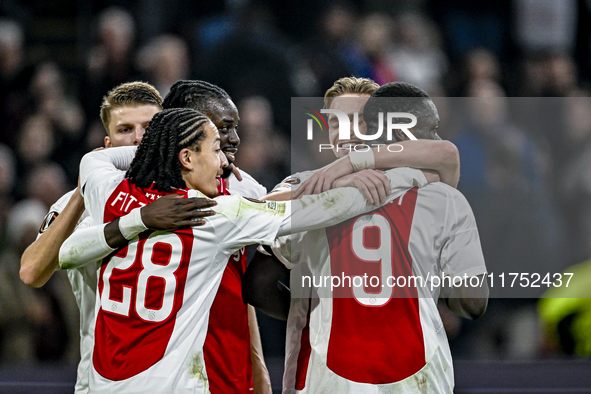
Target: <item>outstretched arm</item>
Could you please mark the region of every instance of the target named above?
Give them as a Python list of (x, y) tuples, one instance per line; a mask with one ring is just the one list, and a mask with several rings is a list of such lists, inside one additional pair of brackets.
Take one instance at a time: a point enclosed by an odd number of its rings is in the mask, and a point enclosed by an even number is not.
[[(409, 167), (433, 170), (438, 172), (442, 182), (455, 188), (459, 182), (459, 153), (454, 144), (448, 141), (432, 140), (417, 140), (415, 141), (404, 141), (388, 146), (382, 145), (372, 149), (374, 157), (374, 167), (383, 169), (399, 167)], [(338, 160), (318, 171), (301, 185), (293, 194), (293, 198), (298, 198), (303, 195), (317, 194), (331, 189), (335, 180), (355, 172), (349, 155)]]
[[(102, 259), (116, 249), (127, 245), (128, 241), (146, 229), (166, 231), (172, 231), (179, 228), (201, 225), (205, 223), (202, 218), (213, 215), (213, 211), (203, 209), (217, 205), (215, 201), (202, 198), (183, 198), (177, 195), (170, 195), (161, 198), (110, 223), (92, 226), (87, 223), (84, 227), (73, 233), (63, 244), (59, 252), (59, 263), (62, 268), (75, 268)], [(80, 182), (82, 189), (82, 195), (86, 196), (108, 177), (108, 173), (119, 172), (130, 164), (135, 155), (136, 147), (119, 147), (90, 152), (83, 157), (80, 166)]]
[[(84, 211), (84, 201), (77, 188), (68, 203), (60, 214), (53, 221), (50, 226), (44, 222), (42, 230), (46, 229), (24, 252), (21, 258), (20, 278), (26, 284), (33, 287), (41, 287), (50, 279), (53, 273), (59, 267), (59, 253), (60, 247), (67, 237), (71, 235)], [(45, 221), (52, 220), (48, 216)]]
[[(33, 287), (41, 287), (48, 281), (59, 264), (59, 251), (62, 244), (73, 232), (85, 208), (79, 185), (62, 212), (58, 215), (52, 223), (43, 224), (44, 233), (26, 249), (21, 258), (20, 278), (26, 284)], [(135, 147), (117, 150), (118, 155), (112, 155), (113, 151), (106, 149), (98, 149), (90, 153), (101, 156), (109, 154), (113, 157), (112, 161), (104, 164), (109, 165), (110, 169), (119, 171), (127, 168), (134, 157)], [(87, 167), (88, 171), (95, 171), (98, 167), (96, 162)], [(47, 217), (47, 221), (52, 220)]]
[(73, 268), (97, 261), (107, 256), (115, 250), (125, 246), (133, 238), (147, 229), (159, 231), (173, 231), (177, 229), (205, 224), (204, 218), (214, 214), (213, 210), (205, 209), (217, 205), (216, 201), (203, 198), (183, 198), (178, 195), (167, 195), (153, 202), (107, 224), (102, 224), (79, 229), (72, 234), (63, 244), (59, 251), (59, 265), (63, 268)]
[[(375, 209), (375, 205), (370, 204), (362, 192), (356, 188), (347, 187), (329, 190), (320, 194), (306, 195), (300, 199), (291, 201), (291, 214), (281, 224), (277, 236), (287, 235), (294, 233), (322, 228), (335, 225), (356, 216)], [(402, 195), (410, 188), (425, 186), (428, 182), (425, 176), (421, 171), (408, 168), (400, 168), (385, 171), (390, 183), (391, 193), (386, 201), (391, 201)]]

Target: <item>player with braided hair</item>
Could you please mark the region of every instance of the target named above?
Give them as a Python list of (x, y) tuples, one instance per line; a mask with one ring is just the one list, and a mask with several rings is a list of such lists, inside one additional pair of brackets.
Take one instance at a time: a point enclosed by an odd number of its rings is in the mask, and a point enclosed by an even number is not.
[[(214, 209), (218, 214), (204, 219), (205, 225), (171, 232), (146, 231), (137, 209), (164, 194), (160, 179), (126, 178), (124, 172), (116, 169), (132, 159), (135, 150), (132, 146), (93, 152), (85, 156), (81, 164), (81, 188), (92, 219), (106, 224), (78, 230), (65, 242), (60, 251), (60, 266), (69, 268), (76, 267), (111, 253), (100, 265), (96, 312), (96, 325), (90, 387), (95, 392), (209, 393), (209, 382), (203, 354), (209, 311), (229, 257), (243, 247), (253, 243), (271, 245), (277, 236), (334, 225), (355, 215), (369, 211), (372, 207), (358, 190), (353, 188), (331, 190), (319, 196), (305, 196), (301, 200), (284, 202), (264, 202), (233, 195), (217, 197)], [(154, 117), (130, 173), (150, 173), (143, 169), (162, 165), (161, 156), (180, 163), (180, 167), (172, 166), (175, 177), (180, 175), (187, 189), (171, 187), (173, 193), (188, 196), (213, 196), (217, 194), (217, 175), (221, 174), (225, 158), (220, 149), (219, 135), (212, 122), (203, 122), (203, 114), (191, 109), (169, 109)], [(388, 172), (394, 194), (400, 194), (414, 184), (425, 185), (426, 179), (420, 171), (407, 169)], [(133, 182), (152, 181), (149, 188), (142, 188)], [(302, 215), (292, 221), (292, 212)], [(161, 133), (161, 137), (151, 135)]]
[(199, 110), (209, 117), (219, 130), (221, 141), (221, 149), (225, 154), (229, 163), (222, 176), (226, 181), (231, 192), (250, 197), (259, 198), (267, 194), (267, 190), (248, 174), (238, 169), (233, 165), (240, 141), (238, 134), (239, 118), (238, 109), (226, 91), (219, 87), (208, 82), (197, 80), (181, 80), (174, 84), (163, 102), (163, 108), (191, 108)]
[[(181, 163), (177, 160), (173, 160), (183, 148), (193, 147), (199, 153), (199, 143), (206, 137), (202, 126), (211, 121), (203, 114), (195, 115), (194, 111), (190, 111), (179, 109), (173, 109), (155, 115), (154, 119), (155, 123), (152, 134), (145, 137), (146, 141), (137, 150), (136, 157), (132, 162), (126, 175), (130, 182), (142, 188), (150, 188), (152, 184), (156, 190), (171, 193), (173, 188), (186, 188), (186, 184), (181, 175)], [(183, 130), (179, 133), (173, 132), (165, 133), (164, 125), (172, 130)], [(160, 121), (161, 116), (170, 118), (170, 122)], [(192, 124), (186, 128), (188, 123)]]
[[(222, 140), (221, 145), (226, 154), (230, 165), (224, 169), (224, 173), (222, 177), (225, 179), (229, 177), (233, 169), (234, 155), (240, 142), (237, 132), (238, 123), (239, 119), (237, 114), (237, 110), (228, 93), (223, 89), (213, 84), (199, 80), (182, 80), (175, 82), (163, 102), (163, 108), (192, 108), (200, 111), (207, 115), (218, 128)], [(222, 124), (224, 118), (230, 125)]]
[[(247, 257), (245, 251), (241, 250), (231, 257), (211, 309), (208, 331), (204, 348), (204, 356), (210, 380), (210, 391), (214, 394), (222, 394), (236, 392), (244, 393), (253, 388), (256, 394), (271, 394), (270, 377), (264, 359), (255, 309), (242, 300), (242, 278), (246, 269)], [(221, 148), (229, 162), (233, 163), (240, 140), (237, 133), (239, 118), (238, 110), (228, 94), (221, 88), (208, 82), (196, 80), (181, 80), (174, 84), (163, 102), (164, 108), (193, 108), (205, 113), (217, 127), (221, 137)], [(266, 195), (266, 189), (248, 174), (237, 169), (231, 170), (231, 164), (224, 171), (223, 177), (227, 182), (230, 193), (250, 197), (261, 198)]]
[[(77, 188), (62, 196), (51, 208), (41, 226), (37, 240), (30, 245), (22, 255), (20, 275), (23, 282), (34, 287), (44, 286), (58, 267), (59, 248), (80, 221), (89, 215), (85, 210), (83, 199)], [(143, 82), (129, 82), (117, 86), (104, 97), (100, 112), (100, 116), (106, 131), (104, 142), (106, 147), (130, 146), (139, 144), (152, 117), (162, 109), (162, 99), (155, 87)], [(97, 278), (96, 267), (90, 265), (76, 269), (67, 272), (80, 312), (80, 347), (81, 359), (79, 364), (75, 389), (76, 394), (88, 393), (88, 376), (94, 327), (94, 310)], [(173, 229), (177, 227), (201, 223), (190, 220), (210, 215), (213, 211), (201, 209), (212, 206), (214, 202), (204, 199), (182, 199), (171, 197), (164, 198), (142, 210), (142, 218), (146, 226), (154, 230)]]
[(205, 113), (210, 112), (210, 108), (216, 101), (227, 100), (231, 99), (227, 92), (223, 89), (215, 85), (205, 81), (197, 80), (180, 80), (173, 85), (169, 93), (165, 98), (163, 102), (163, 107), (168, 108), (173, 108), (177, 107), (184, 108), (204, 108)]

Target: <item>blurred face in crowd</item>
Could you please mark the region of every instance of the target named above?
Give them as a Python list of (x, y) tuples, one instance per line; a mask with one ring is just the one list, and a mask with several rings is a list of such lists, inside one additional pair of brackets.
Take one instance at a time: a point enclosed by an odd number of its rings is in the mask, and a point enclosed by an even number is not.
[(240, 143), (240, 139), (237, 132), (240, 120), (238, 110), (234, 103), (230, 100), (214, 101), (208, 109), (208, 113), (206, 114), (217, 128), (219, 132), (221, 149), (225, 155), (229, 164), (224, 170), (222, 177), (227, 178), (231, 173), (236, 154)]
[(352, 150), (355, 145), (363, 143), (355, 135), (353, 129), (354, 113), (358, 113), (358, 129), (361, 134), (366, 134), (366, 125), (363, 116), (363, 109), (370, 96), (369, 94), (346, 93), (333, 99), (329, 109), (336, 109), (345, 113), (348, 117), (350, 121), (350, 139), (344, 140), (339, 140), (339, 123), (336, 114), (329, 114), (328, 120), (329, 134), (329, 140), (332, 147), (333, 151), (338, 158), (344, 157)]
[(109, 132), (105, 139), (105, 147), (112, 147), (139, 145), (147, 127), (153, 116), (161, 110), (157, 105), (146, 104), (146, 105), (125, 106), (114, 108), (111, 112), (111, 118), (108, 126)]

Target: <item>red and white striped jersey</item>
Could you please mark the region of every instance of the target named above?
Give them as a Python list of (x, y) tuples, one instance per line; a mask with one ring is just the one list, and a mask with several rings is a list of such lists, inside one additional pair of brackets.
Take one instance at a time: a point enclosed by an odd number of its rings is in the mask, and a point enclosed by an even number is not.
[[(290, 227), (289, 204), (270, 204), (247, 200), (237, 196), (221, 196), (214, 208), (219, 214), (207, 218), (205, 226), (174, 232), (146, 232), (132, 240), (128, 246), (104, 260), (99, 272), (95, 335), (90, 382), (91, 392), (208, 392), (209, 382), (204, 360), (203, 347), (209, 319), (209, 311), (228, 261), (247, 244), (262, 242), (269, 244), (273, 241), (281, 226)], [(96, 162), (84, 165), (82, 174), (85, 202), (92, 217), (102, 222), (108, 222), (156, 199), (163, 194), (154, 190), (139, 189), (123, 179), (124, 173)], [(196, 191), (177, 190), (176, 193), (192, 196), (204, 196)]]
[[(284, 385), (284, 393), (420, 393), (452, 393), (454, 384), (452, 359), (445, 331), (436, 305), (440, 287), (430, 285), (434, 276), (475, 276), (486, 272), (475, 220), (467, 201), (460, 192), (438, 181), (419, 189), (415, 188), (375, 210), (332, 227), (291, 235), (291, 249), (286, 248), (286, 240), (273, 248), (286, 265), (294, 267), (291, 277), (292, 301), (288, 320)], [(323, 277), (335, 278), (358, 277), (360, 281), (336, 286), (332, 290), (320, 281)], [(426, 286), (408, 286), (395, 279), (401, 276), (405, 278), (422, 277)], [(310, 286), (301, 286), (305, 276), (318, 279)], [(360, 284), (364, 275), (375, 280)], [(296, 178), (304, 182), (307, 174), (297, 174)]]
[[(204, 360), (203, 349), (210, 309), (228, 260), (245, 245), (258, 242), (271, 243), (284, 220), (290, 221), (284, 206), (269, 208), (264, 203), (252, 202), (237, 196), (218, 197), (218, 204), (215, 208), (219, 214), (208, 218), (206, 224), (197, 230), (191, 229), (173, 232), (147, 232), (131, 241), (128, 246), (103, 261), (99, 274), (95, 337), (90, 382), (91, 392), (207, 392), (209, 384)], [(124, 180), (112, 193), (108, 193), (103, 220), (109, 222), (153, 198), (159, 197), (155, 191), (138, 189)], [(189, 196), (195, 195), (196, 191), (188, 191)]]

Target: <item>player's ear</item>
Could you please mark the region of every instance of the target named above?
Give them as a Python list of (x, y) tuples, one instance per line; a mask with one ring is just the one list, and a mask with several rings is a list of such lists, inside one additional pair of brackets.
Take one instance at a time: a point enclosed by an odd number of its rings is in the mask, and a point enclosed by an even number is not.
[(112, 144), (109, 136), (108, 135), (104, 137), (104, 143), (105, 147), (109, 148), (112, 147)]
[(409, 140), (408, 136), (400, 129), (395, 129), (395, 134), (398, 141), (402, 141)]
[(192, 169), (191, 152), (188, 148), (183, 148), (179, 153), (179, 159), (180, 163), (183, 168), (188, 170), (192, 170)]

